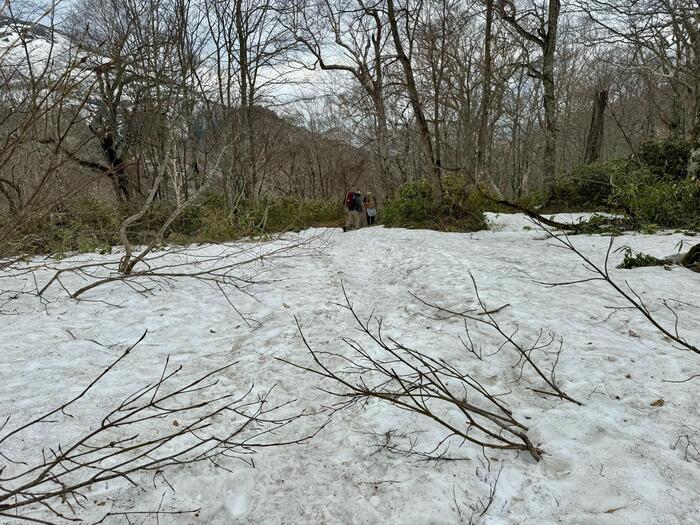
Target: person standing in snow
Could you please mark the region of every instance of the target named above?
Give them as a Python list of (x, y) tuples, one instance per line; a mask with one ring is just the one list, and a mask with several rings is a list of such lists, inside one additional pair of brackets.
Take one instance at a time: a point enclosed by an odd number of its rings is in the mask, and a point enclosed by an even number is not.
[(364, 205), (366, 212), (367, 220), (367, 224), (370, 225), (376, 224), (375, 223), (377, 212), (376, 201), (373, 196), (371, 192), (368, 192), (364, 200)]
[(362, 194), (358, 192), (353, 192), (351, 191), (347, 193), (345, 200), (346, 220), (343, 230), (345, 232), (349, 229), (353, 229), (358, 230), (361, 226), (361, 218), (364, 211)]

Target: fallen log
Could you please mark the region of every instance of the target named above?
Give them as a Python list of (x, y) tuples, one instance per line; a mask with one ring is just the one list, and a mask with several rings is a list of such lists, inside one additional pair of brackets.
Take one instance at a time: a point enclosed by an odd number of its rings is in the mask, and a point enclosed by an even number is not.
[(681, 259), (680, 264), (696, 272), (700, 272), (700, 242), (691, 248)]

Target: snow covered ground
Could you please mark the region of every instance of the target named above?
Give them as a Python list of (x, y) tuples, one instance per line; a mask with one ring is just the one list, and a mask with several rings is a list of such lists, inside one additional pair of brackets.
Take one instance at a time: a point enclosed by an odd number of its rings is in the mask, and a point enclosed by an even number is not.
[[(97, 425), (108, 406), (158, 378), (167, 355), (193, 377), (233, 361), (239, 362), (225, 372), (225, 384), (244, 391), (254, 382), (255, 393), (276, 385), (271, 397), (280, 402), (295, 400), (291, 408), (316, 410), (335, 401), (318, 389), (320, 379), (275, 359), (311, 364), (294, 321), (295, 315), (314, 349), (343, 352), (342, 337), (360, 337), (350, 314), (340, 306), (342, 282), (359, 314), (382, 316), (387, 333), (418, 350), (449, 361), (481, 380), (492, 392), (514, 391), (504, 399), (529, 427), (528, 437), (545, 451), (539, 464), (525, 453), (482, 450), (468, 444), (450, 442), (450, 455), (461, 461), (426, 461), (390, 452), (385, 445), (401, 448), (414, 438), (419, 450), (430, 451), (445, 433), (421, 417), (375, 401), (336, 413), (330, 423), (308, 444), (258, 450), (254, 468), (234, 460), (225, 471), (208, 464), (181, 467), (166, 474), (172, 489), (159, 479), (144, 476), (141, 488), (117, 481), (92, 493), (82, 517), (95, 520), (108, 511), (154, 510), (163, 499), (163, 508), (201, 509), (197, 515), (163, 516), (161, 523), (441, 523), (530, 524), (697, 523), (699, 519), (700, 455), (687, 441), (700, 448), (700, 379), (676, 383), (700, 371), (700, 357), (677, 349), (634, 310), (608, 308), (625, 305), (605, 283), (593, 282), (552, 289), (535, 282), (572, 281), (589, 275), (575, 255), (554, 246), (521, 215), (492, 215), (493, 230), (468, 234), (374, 228), (343, 234), (338, 230), (312, 230), (285, 236), (290, 239), (318, 236), (321, 254), (285, 259), (265, 267), (265, 283), (253, 286), (254, 295), (231, 295), (239, 311), (256, 321), (244, 322), (218, 290), (200, 281), (186, 280), (143, 294), (119, 283), (94, 289), (77, 302), (54, 286), (44, 300), (23, 294), (3, 305), (0, 320), (0, 422), (9, 414), (15, 426), (73, 396), (147, 329), (147, 337), (72, 417), (62, 432), (48, 423), (4, 444), (3, 453), (16, 458), (58, 445), (74, 433)], [(488, 307), (511, 305), (495, 315), (506, 326), (518, 326), (521, 339), (532, 340), (541, 328), (565, 338), (556, 376), (564, 390), (583, 403), (581, 407), (536, 394), (526, 386), (539, 387), (530, 370), (517, 385), (516, 357), (506, 349), (482, 362), (466, 352), (459, 340), (465, 328), (460, 320), (439, 321), (409, 293), (457, 310), (475, 306), (470, 270)], [(660, 319), (672, 326), (673, 316), (660, 302), (666, 297), (678, 314), (680, 332), (691, 342), (700, 343), (700, 275), (681, 268), (655, 268), (611, 271), (618, 282), (628, 281)], [(659, 257), (671, 254), (680, 240), (694, 240), (681, 234), (625, 235), (616, 242)], [(0, 272), (0, 289), (26, 290), (47, 281), (53, 273), (43, 270), (14, 278)], [(598, 236), (575, 236), (574, 244), (601, 261), (609, 239)], [(283, 430), (289, 439), (311, 432), (326, 419), (320, 414), (303, 418)], [(474, 325), (470, 334), (488, 352), (500, 346), (498, 335)], [(133, 523), (154, 523), (152, 514), (131, 516)], [(222, 249), (207, 246), (192, 249), (189, 257)], [(479, 517), (493, 487), (494, 500), (484, 515)], [(107, 256), (81, 255), (76, 260), (97, 260)], [(610, 266), (618, 264), (622, 254), (615, 253)], [(84, 283), (65, 280), (72, 289)]]

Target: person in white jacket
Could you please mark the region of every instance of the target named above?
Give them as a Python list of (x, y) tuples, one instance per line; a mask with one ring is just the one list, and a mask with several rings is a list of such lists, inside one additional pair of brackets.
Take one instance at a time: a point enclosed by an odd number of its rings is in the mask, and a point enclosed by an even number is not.
[(376, 224), (375, 223), (377, 212), (376, 200), (373, 197), (371, 192), (368, 192), (364, 200), (364, 205), (366, 212), (367, 220), (367, 224), (370, 225)]

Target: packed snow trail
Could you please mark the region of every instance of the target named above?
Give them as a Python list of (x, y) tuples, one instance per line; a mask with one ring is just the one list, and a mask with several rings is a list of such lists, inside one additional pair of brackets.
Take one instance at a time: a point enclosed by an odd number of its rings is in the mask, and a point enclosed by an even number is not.
[[(272, 266), (252, 297), (237, 293), (231, 297), (240, 311), (251, 318), (246, 324), (220, 293), (200, 281), (181, 281), (143, 295), (119, 284), (94, 289), (80, 303), (67, 298), (61, 288), (53, 288), (46, 302), (25, 294), (7, 304), (1, 316), (0, 416), (23, 422), (81, 389), (128, 344), (148, 329), (148, 336), (118, 373), (106, 378), (93, 404), (74, 414), (65, 435), (78, 432), (97, 420), (111, 402), (158, 378), (166, 355), (195, 375), (238, 360), (226, 374), (228, 385), (244, 391), (252, 382), (260, 392), (275, 384), (274, 400), (296, 400), (294, 407), (316, 410), (335, 401), (317, 388), (318, 378), (282, 363), (275, 358), (310, 364), (294, 320), (295, 316), (314, 349), (343, 351), (342, 337), (360, 337), (349, 312), (340, 307), (343, 285), (359, 314), (381, 316), (388, 334), (412, 347), (451, 362), (474, 374), (493, 392), (508, 392), (519, 374), (514, 354), (506, 349), (482, 362), (467, 353), (459, 340), (465, 330), (460, 320), (437, 321), (410, 293), (445, 306), (464, 309), (476, 305), (469, 274), (471, 270), (488, 307), (511, 305), (498, 314), (499, 323), (519, 329), (519, 336), (531, 341), (540, 330), (556, 332), (565, 339), (556, 374), (562, 388), (585, 404), (580, 407), (518, 388), (507, 400), (517, 417), (529, 426), (529, 438), (546, 452), (538, 464), (525, 454), (480, 450), (468, 444), (452, 443), (449, 454), (465, 460), (427, 462), (387, 451), (387, 444), (401, 448), (416, 438), (420, 450), (429, 451), (445, 434), (420, 417), (374, 401), (336, 413), (328, 427), (306, 445), (264, 449), (255, 454), (255, 469), (233, 461), (230, 473), (205, 464), (171, 470), (166, 476), (174, 489), (146, 478), (142, 490), (117, 481), (91, 494), (86, 521), (110, 511), (157, 509), (163, 493), (170, 508), (201, 508), (200, 514), (166, 518), (170, 523), (465, 523), (479, 514), (500, 469), (494, 500), (481, 521), (491, 524), (694, 523), (699, 517), (700, 458), (681, 436), (700, 447), (699, 380), (673, 384), (698, 372), (698, 357), (676, 349), (634, 310), (609, 308), (627, 306), (604, 282), (593, 282), (551, 289), (535, 282), (573, 281), (588, 275), (576, 255), (556, 247), (521, 215), (491, 215), (492, 230), (467, 234), (373, 227), (343, 234), (338, 230), (308, 230), (285, 238), (320, 236), (326, 239), (322, 255), (291, 258)], [(700, 342), (700, 276), (683, 268), (610, 270), (617, 282), (627, 280), (665, 323), (674, 322), (660, 301), (669, 297), (680, 317), (682, 336)], [(616, 242), (656, 256), (671, 255), (683, 234), (625, 235)], [(52, 446), (62, 437), (46, 424), (6, 453), (16, 455), (33, 447)], [(575, 236), (575, 245), (602, 261), (609, 239), (599, 236)], [(471, 335), (489, 352), (502, 342), (484, 328), (474, 327)], [(303, 435), (326, 420), (321, 414), (300, 420), (287, 431)], [(35, 285), (31, 275), (9, 280), (0, 273), (3, 288), (28, 289)], [(534, 376), (526, 372), (521, 385), (537, 387)], [(43, 284), (52, 274), (42, 270), (34, 276)], [(610, 261), (613, 268), (622, 257), (616, 252)], [(80, 261), (102, 257), (81, 254)]]

